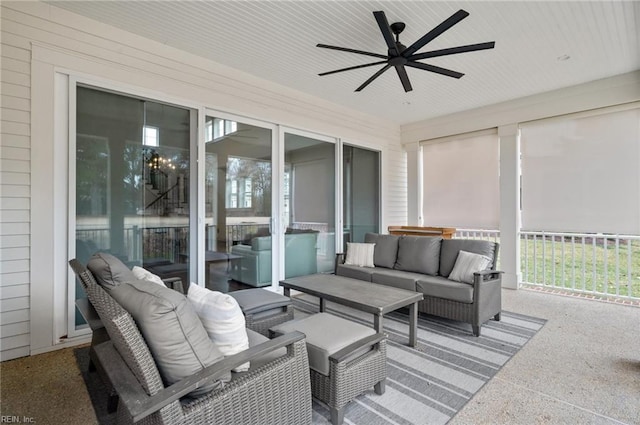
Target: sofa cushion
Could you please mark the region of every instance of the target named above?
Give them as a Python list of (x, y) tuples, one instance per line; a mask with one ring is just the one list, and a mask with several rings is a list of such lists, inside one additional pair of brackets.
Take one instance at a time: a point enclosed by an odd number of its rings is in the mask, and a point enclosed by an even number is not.
[(262, 236), (260, 237), (256, 237), (251, 240), (251, 249), (254, 251), (258, 251), (269, 250), (269, 252), (272, 248), (272, 240), (271, 236)]
[(491, 258), (478, 254), (471, 253), (461, 250), (458, 254), (454, 267), (448, 278), (448, 279), (465, 283), (473, 284), (474, 280), (474, 273), (484, 270), (490, 265), (492, 261)]
[(430, 296), (440, 298), (447, 299), (464, 303), (473, 303), (473, 286), (464, 283), (453, 281), (443, 277), (437, 276), (425, 276), (416, 282), (416, 288), (417, 292), (421, 292), (426, 296)]
[(399, 239), (398, 255), (396, 260), (395, 269), (432, 275), (437, 275), (440, 261), (440, 249), (442, 237), (412, 236), (404, 236)]
[[(130, 282), (122, 282), (117, 286), (113, 286), (109, 292), (112, 296), (134, 319), (150, 349), (164, 382), (170, 385), (199, 371), (223, 359), (223, 355), (209, 338), (205, 329), (193, 308), (184, 295), (178, 292), (144, 280), (135, 280)], [(222, 385), (217, 380), (206, 384), (189, 394), (196, 397)]]
[(374, 267), (374, 252), (375, 244), (371, 243), (351, 243), (347, 242), (347, 249), (346, 257), (344, 265), (349, 265), (363, 267)]
[[(223, 355), (228, 356), (241, 352), (249, 348), (246, 326), (245, 317), (237, 301), (228, 294), (210, 290), (191, 282), (188, 292), (187, 298), (194, 308), (210, 338)], [(233, 370), (237, 372), (248, 370), (250, 365), (246, 363)]]
[(87, 267), (95, 277), (98, 283), (108, 291), (112, 287), (117, 286), (122, 282), (127, 282), (136, 280), (136, 278), (131, 270), (119, 259), (111, 254), (104, 252), (97, 252), (88, 260)]
[(383, 268), (376, 268), (371, 275), (371, 281), (374, 283), (412, 291), (416, 292), (416, 281), (424, 276), (423, 274)]
[(366, 233), (364, 241), (366, 243), (375, 243), (376, 245), (374, 249), (374, 257), (373, 262), (376, 267), (380, 267), (393, 268), (395, 264), (398, 251), (398, 243), (401, 236), (393, 235), (388, 235), (372, 233)]
[(439, 273), (441, 276), (448, 277), (453, 269), (458, 256), (458, 252), (462, 250), (473, 253), (482, 255), (492, 259), (491, 264), (486, 268), (494, 269), (496, 260), (495, 256), (497, 245), (496, 243), (489, 241), (465, 239), (446, 239), (442, 241), (440, 256), (440, 268)]
[(336, 268), (336, 275), (357, 279), (366, 281), (371, 282), (371, 278), (374, 268), (366, 268), (355, 266), (350, 265), (338, 264)]

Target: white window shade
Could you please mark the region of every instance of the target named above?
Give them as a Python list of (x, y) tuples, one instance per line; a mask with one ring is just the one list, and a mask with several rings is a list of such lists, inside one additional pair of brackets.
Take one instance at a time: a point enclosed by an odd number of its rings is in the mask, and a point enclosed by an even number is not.
[(499, 183), (499, 140), (497, 134), (483, 134), (469, 137), (451, 138), (440, 142), (423, 144), (423, 224), (427, 226), (450, 227), (472, 229), (498, 229), (500, 208)]
[(524, 230), (562, 232), (640, 234), (640, 108), (594, 116), (561, 120), (549, 120), (521, 126), (522, 179), (522, 226)]

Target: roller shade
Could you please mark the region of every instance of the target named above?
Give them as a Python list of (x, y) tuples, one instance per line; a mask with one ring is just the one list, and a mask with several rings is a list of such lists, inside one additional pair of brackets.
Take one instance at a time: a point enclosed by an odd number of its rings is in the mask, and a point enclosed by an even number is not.
[(498, 229), (500, 209), (499, 182), (499, 140), (496, 132), (484, 132), (476, 135), (453, 137), (437, 142), (427, 142), (422, 144), (423, 162), (423, 222), (425, 226), (436, 226), (475, 229)]
[(640, 108), (576, 118), (546, 120), (521, 126), (522, 190), (522, 226), (524, 230), (563, 232), (631, 234), (640, 235)]

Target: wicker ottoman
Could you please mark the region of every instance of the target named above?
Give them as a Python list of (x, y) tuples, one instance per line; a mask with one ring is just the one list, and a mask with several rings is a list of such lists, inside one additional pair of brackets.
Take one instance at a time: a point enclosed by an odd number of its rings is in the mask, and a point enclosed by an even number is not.
[(293, 306), (290, 298), (280, 294), (260, 288), (249, 289), (230, 292), (228, 293), (237, 301), (245, 316), (246, 323), (246, 327), (265, 336), (269, 337), (269, 329), (274, 326), (293, 319)]
[(373, 386), (376, 394), (383, 394), (385, 389), (386, 371), (386, 335), (377, 333), (371, 328), (325, 313), (318, 313), (299, 320), (284, 323), (271, 329), (271, 337), (294, 331), (305, 333), (310, 367), (312, 392), (313, 396), (327, 404), (331, 413), (331, 421), (333, 425), (339, 425), (343, 423), (345, 405)]

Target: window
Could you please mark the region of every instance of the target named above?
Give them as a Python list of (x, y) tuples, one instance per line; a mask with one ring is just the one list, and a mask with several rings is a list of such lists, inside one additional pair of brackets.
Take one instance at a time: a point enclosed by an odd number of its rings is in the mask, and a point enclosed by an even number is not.
[(144, 132), (143, 143), (146, 146), (151, 146), (155, 147), (159, 146), (159, 129), (156, 127), (148, 126), (144, 126), (143, 129)]
[(206, 141), (209, 142), (216, 141), (221, 138), (225, 136), (229, 135), (238, 131), (237, 122), (230, 120), (215, 118), (214, 119), (207, 121), (205, 130), (206, 132)]

